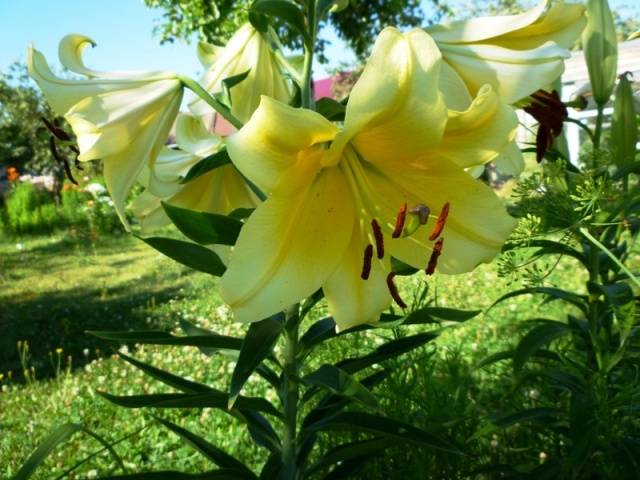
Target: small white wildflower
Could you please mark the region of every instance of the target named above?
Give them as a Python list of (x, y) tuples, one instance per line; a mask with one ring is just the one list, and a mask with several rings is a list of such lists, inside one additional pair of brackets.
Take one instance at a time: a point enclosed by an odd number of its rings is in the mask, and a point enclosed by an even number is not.
[(18, 243), (16, 244), (16, 248), (18, 251), (22, 251), (24, 249), (24, 245), (22, 243)]
[(97, 478), (98, 474), (98, 471), (94, 469), (87, 471), (87, 478), (91, 479), (96, 478)]
[(495, 439), (492, 439), (490, 443), (491, 447), (495, 449), (499, 446), (499, 442)]
[(547, 458), (547, 454), (544, 452), (540, 452), (539, 456), (540, 460), (540, 461), (544, 462)]
[(539, 390), (535, 389), (531, 389), (528, 393), (528, 396), (533, 400), (538, 400), (540, 396), (540, 394)]
[(83, 355), (86, 357), (88, 357), (90, 353), (90, 350), (88, 348), (84, 348), (83, 351)]

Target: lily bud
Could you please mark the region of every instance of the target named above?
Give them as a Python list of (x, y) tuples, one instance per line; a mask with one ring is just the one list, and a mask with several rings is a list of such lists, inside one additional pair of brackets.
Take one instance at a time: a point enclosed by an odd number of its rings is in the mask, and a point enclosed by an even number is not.
[[(207, 70), (200, 82), (203, 87), (212, 94), (223, 92), (223, 81), (228, 78), (248, 72), (248, 76), (230, 90), (231, 113), (242, 122), (247, 122), (260, 103), (261, 94), (288, 103), (292, 93), (291, 83), (283, 74), (286, 68), (260, 33), (248, 22), (238, 30), (224, 48), (202, 43), (198, 47), (198, 56)], [(198, 96), (189, 103), (190, 110), (196, 115), (206, 115), (213, 110)]]
[(611, 149), (613, 156), (613, 160), (618, 167), (622, 167), (634, 161), (636, 153), (636, 145), (638, 141), (638, 125), (631, 84), (628, 78), (629, 73), (623, 73), (620, 77), (615, 93), (614, 106), (611, 129)]
[(588, 0), (586, 4), (587, 10), (587, 24), (582, 35), (582, 42), (594, 99), (598, 105), (605, 105), (610, 97), (615, 83), (618, 57), (616, 32), (612, 15), (607, 0)]

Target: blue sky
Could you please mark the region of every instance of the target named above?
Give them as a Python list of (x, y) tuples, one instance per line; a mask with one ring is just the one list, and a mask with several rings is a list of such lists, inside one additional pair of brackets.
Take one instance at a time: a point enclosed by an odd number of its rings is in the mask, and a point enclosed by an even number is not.
[[(194, 76), (201, 72), (201, 66), (195, 54), (195, 45), (177, 42), (160, 45), (158, 37), (152, 34), (153, 27), (161, 17), (161, 11), (146, 8), (140, 0), (0, 0), (0, 72), (5, 71), (10, 64), (17, 60), (25, 61), (27, 45), (32, 42), (38, 50), (42, 51), (52, 65), (57, 66), (57, 48), (59, 40), (68, 33), (82, 33), (94, 39), (99, 44), (96, 48), (86, 50), (85, 58), (88, 65), (99, 70), (129, 70), (168, 69), (183, 74)], [(328, 53), (334, 65), (354, 58), (338, 41)], [(322, 76), (323, 67), (318, 66), (316, 70)], [(338, 40), (330, 33), (326, 37)]]
[[(52, 65), (57, 65), (57, 47), (59, 39), (69, 33), (82, 33), (91, 37), (98, 43), (98, 47), (87, 51), (85, 56), (87, 64), (99, 70), (127, 70), (169, 69), (185, 75), (196, 76), (202, 71), (194, 52), (194, 46), (183, 42), (161, 45), (152, 32), (154, 24), (161, 18), (161, 11), (146, 8), (140, 0), (0, 0), (0, 72), (5, 71), (10, 64), (17, 60), (24, 61), (27, 45), (32, 42), (45, 55)], [(333, 43), (327, 52), (331, 62), (329, 68), (354, 58), (332, 32), (327, 32), (323, 35)], [(640, 15), (640, 7), (636, 0), (609, 0), (614, 8), (632, 5), (627, 11)], [(316, 66), (316, 77), (322, 77), (326, 67)]]

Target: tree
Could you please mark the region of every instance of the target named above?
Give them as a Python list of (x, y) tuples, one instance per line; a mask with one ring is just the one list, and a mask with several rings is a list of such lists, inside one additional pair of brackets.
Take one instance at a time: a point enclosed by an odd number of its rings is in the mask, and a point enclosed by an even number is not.
[[(162, 43), (182, 39), (188, 41), (195, 35), (201, 40), (216, 44), (224, 44), (237, 28), (248, 20), (248, 10), (252, 0), (143, 0), (147, 7), (163, 10), (162, 23), (156, 26), (155, 33), (159, 35)], [(450, 11), (447, 3), (439, 0), (428, 0), (434, 7), (430, 16), (425, 13), (422, 0), (372, 0), (368, 1), (353, 1), (345, 10), (331, 15), (327, 23), (335, 28), (339, 36), (352, 48), (359, 59), (365, 59), (379, 31), (386, 25), (395, 25), (401, 27), (419, 27), (439, 19)], [(296, 36), (281, 28), (279, 32), (283, 44), (289, 47), (297, 47)], [(328, 60), (321, 54), (327, 42), (321, 40), (318, 45), (318, 58), (321, 62)], [(295, 3), (305, 3), (299, 0)]]
[(49, 121), (64, 121), (60, 119), (55, 119), (55, 115), (31, 80), (24, 64), (14, 63), (5, 74), (0, 75), (0, 169), (7, 170), (12, 167), (22, 174), (28, 171), (35, 174), (52, 175), (56, 181), (57, 188), (54, 193), (57, 197), (65, 176), (65, 167), (63, 163), (53, 158), (51, 150), (51, 134), (46, 130), (43, 118)]

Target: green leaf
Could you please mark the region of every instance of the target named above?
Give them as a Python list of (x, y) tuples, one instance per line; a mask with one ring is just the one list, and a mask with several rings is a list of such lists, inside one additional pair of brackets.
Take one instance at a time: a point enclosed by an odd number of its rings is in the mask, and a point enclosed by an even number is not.
[(82, 429), (80, 425), (71, 423), (67, 423), (57, 428), (47, 435), (40, 443), (36, 450), (30, 456), (17, 473), (13, 480), (24, 480), (30, 478), (36, 469), (60, 443), (64, 442), (74, 434)]
[(143, 472), (125, 475), (112, 476), (104, 477), (100, 477), (101, 480), (186, 480), (242, 480), (246, 479), (235, 470), (223, 469), (197, 474), (184, 473), (177, 471), (167, 471)]
[(440, 320), (443, 320), (455, 322), (463, 322), (472, 318), (481, 313), (481, 310), (468, 310), (468, 311), (449, 308), (437, 307), (424, 307), (426, 308), (419, 309), (407, 315), (402, 323), (404, 325), (412, 325), (430, 323), (436, 323)]
[(316, 345), (327, 339), (335, 337), (337, 332), (335, 330), (336, 326), (335, 322), (331, 316), (317, 321), (309, 327), (307, 331), (303, 335), (300, 340), (300, 345), (303, 350), (310, 350)]
[(513, 358), (514, 350), (509, 350), (505, 351), (499, 352), (488, 356), (484, 358), (479, 362), (477, 363), (476, 368), (482, 368), (489, 365), (496, 363), (500, 361), (507, 360)]
[(368, 355), (342, 360), (336, 366), (351, 374), (368, 367), (372, 365), (408, 352), (420, 347), (438, 337), (438, 333), (434, 332), (426, 332), (394, 340), (380, 346)]
[(110, 444), (99, 435), (79, 424), (68, 423), (62, 425), (51, 432), (45, 437), (13, 478), (13, 480), (24, 480), (30, 478), (36, 469), (50, 454), (58, 445), (66, 441), (76, 432), (82, 432), (90, 436), (96, 440), (108, 450), (120, 468), (126, 472), (126, 469), (121, 459)]
[(238, 350), (242, 347), (242, 339), (219, 335), (215, 335), (207, 336), (203, 335), (175, 336), (163, 331), (158, 331), (151, 330), (147, 331), (134, 331), (130, 332), (112, 331), (87, 331), (88, 334), (107, 340), (131, 343), (136, 343), (152, 345), (162, 345), (185, 346), (202, 347), (219, 349)]
[(351, 411), (338, 414), (332, 417), (326, 418), (308, 426), (308, 431), (358, 431), (365, 432), (380, 436), (389, 437), (406, 442), (435, 449), (457, 454), (462, 454), (461, 450), (454, 444), (429, 432), (400, 421), (379, 415), (360, 412)]
[(316, 111), (326, 118), (331, 121), (343, 121), (345, 116), (346, 109), (344, 105), (337, 101), (326, 97), (324, 97), (319, 99), (316, 103)]
[(391, 257), (391, 270), (397, 275), (403, 276), (407, 276), (412, 275), (419, 271), (419, 270), (401, 261), (394, 257)]
[(579, 308), (582, 312), (586, 314), (588, 309), (586, 296), (563, 290), (557, 288), (547, 287), (529, 287), (509, 292), (498, 299), (488, 308), (490, 309), (507, 299), (529, 294), (540, 294), (547, 295), (547, 298), (553, 300), (562, 300)]
[(244, 410), (253, 410), (280, 417), (280, 413), (273, 405), (263, 398), (238, 396), (233, 409), (228, 409), (228, 395), (224, 392), (212, 389), (211, 393), (183, 394), (171, 393), (123, 396), (117, 396), (98, 391), (97, 393), (112, 403), (128, 408), (142, 408), (146, 407), (161, 408), (215, 408), (236, 416)]
[(258, 478), (251, 470), (238, 460), (212, 444), (205, 439), (167, 420), (154, 416), (157, 421), (180, 437), (195, 449), (201, 453), (207, 458), (215, 463), (219, 467), (231, 470), (235, 470), (244, 478), (253, 479)]
[(513, 360), (514, 370), (519, 371), (533, 354), (546, 344), (557, 338), (566, 334), (571, 333), (571, 329), (567, 324), (555, 321), (547, 320), (543, 324), (536, 327), (531, 330), (521, 339), (516, 348), (513, 355)]
[(180, 180), (180, 183), (185, 184), (215, 169), (231, 163), (231, 160), (225, 147), (223, 149), (206, 157), (198, 162), (190, 168), (185, 177)]
[(146, 238), (138, 237), (153, 248), (176, 261), (193, 269), (216, 276), (222, 276), (226, 270), (225, 266), (218, 256), (212, 251), (199, 245), (192, 243), (168, 238), (158, 237), (148, 237)]
[(378, 403), (374, 395), (358, 381), (345, 371), (331, 365), (325, 364), (315, 371), (305, 376), (302, 380), (308, 385), (324, 387), (335, 394), (347, 397), (362, 403), (373, 408), (378, 408)]
[(228, 217), (238, 220), (243, 220), (247, 218), (252, 214), (255, 209), (256, 208), (237, 208), (235, 209), (229, 213)]
[(568, 245), (559, 242), (548, 240), (531, 240), (527, 245), (531, 247), (540, 247), (534, 256), (539, 256), (549, 254), (557, 254), (571, 257), (579, 261), (585, 268), (590, 268), (588, 260), (582, 253)]
[(174, 206), (163, 202), (162, 205), (166, 213), (177, 228), (188, 238), (202, 245), (220, 244), (227, 245), (235, 245), (238, 236), (243, 225), (241, 221), (222, 215), (186, 209)]
[[(348, 398), (334, 394), (329, 394), (322, 398), (318, 403), (305, 417), (302, 425), (305, 427), (314, 423), (321, 419), (330, 417), (338, 413), (351, 403)], [(364, 378), (360, 383), (370, 391), (387, 378), (391, 371), (387, 370), (380, 370)], [(303, 397), (303, 402), (307, 401), (312, 397), (315, 392), (313, 391), (314, 387), (310, 387), (305, 393)]]
[(203, 393), (210, 392), (213, 390), (206, 385), (188, 380), (152, 366), (140, 361), (119, 352), (120, 357), (137, 368), (143, 371), (150, 376), (160, 381), (165, 384), (177, 389), (185, 393)]
[(493, 423), (500, 428), (505, 428), (517, 424), (525, 422), (548, 423), (566, 415), (562, 410), (553, 408), (533, 408), (530, 409), (500, 417), (493, 420)]
[(284, 314), (280, 313), (269, 318), (251, 324), (243, 342), (236, 365), (231, 378), (229, 393), (229, 407), (233, 406), (235, 401), (247, 380), (264, 359), (271, 354), (274, 346), (281, 333), (284, 326)]
[(374, 454), (378, 454), (388, 448), (397, 445), (397, 439), (389, 437), (377, 437), (370, 439), (357, 441), (337, 446), (333, 448), (326, 453), (313, 465), (309, 469), (305, 474), (310, 475), (333, 465), (357, 458), (364, 457), (368, 457)]
[(239, 74), (228, 77), (222, 80), (222, 91), (223, 99), (225, 104), (230, 107), (232, 106), (231, 89), (246, 79), (252, 69), (248, 69), (248, 70)]
[(247, 424), (250, 435), (256, 444), (267, 449), (273, 454), (280, 456), (281, 452), (281, 445), (277, 434), (269, 422), (262, 415), (255, 411), (243, 411), (243, 420)]
[(285, 0), (256, 0), (252, 5), (250, 11), (254, 13), (262, 14), (278, 18), (286, 23), (303, 35), (305, 42), (308, 42), (308, 34), (305, 25), (305, 20), (302, 11), (294, 4)]
[(595, 293), (599, 295), (603, 295), (610, 304), (615, 307), (625, 305), (633, 301), (634, 297), (633, 291), (627, 283), (619, 283), (604, 285), (589, 281), (587, 285), (589, 293)]

